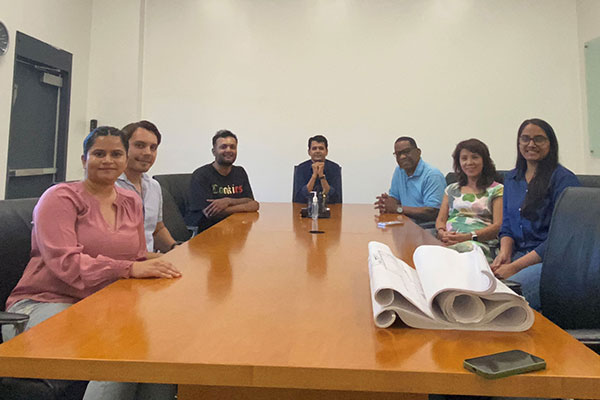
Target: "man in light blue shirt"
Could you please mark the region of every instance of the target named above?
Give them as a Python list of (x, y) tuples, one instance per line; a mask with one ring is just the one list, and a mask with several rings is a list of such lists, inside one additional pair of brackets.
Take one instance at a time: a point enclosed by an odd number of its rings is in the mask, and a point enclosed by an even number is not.
[(120, 187), (136, 191), (142, 200), (144, 209), (144, 224), (146, 241), (148, 252), (153, 252), (157, 250), (164, 253), (170, 250), (177, 244), (162, 221), (162, 193), (160, 185), (156, 180), (150, 178), (146, 173), (152, 166), (156, 158), (158, 146), (161, 140), (161, 135), (156, 126), (148, 121), (141, 121), (127, 125), (122, 129), (129, 143), (128, 158), (126, 170), (118, 179), (116, 183)]
[(443, 174), (436, 168), (429, 165), (421, 159), (421, 150), (417, 147), (415, 139), (404, 136), (397, 139), (394, 145), (394, 152), (398, 165), (395, 169), (389, 193), (384, 193), (376, 198), (375, 207), (382, 213), (394, 213), (403, 214), (419, 222), (435, 221), (443, 198), (446, 183)]

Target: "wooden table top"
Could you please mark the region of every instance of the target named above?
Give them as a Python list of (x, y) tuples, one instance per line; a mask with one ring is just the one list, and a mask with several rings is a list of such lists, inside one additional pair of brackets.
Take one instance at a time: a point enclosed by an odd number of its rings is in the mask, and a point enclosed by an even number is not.
[[(129, 381), (234, 386), (489, 395), (586, 398), (600, 398), (600, 357), (537, 313), (534, 326), (528, 332), (516, 333), (417, 330), (399, 325), (379, 330), (373, 323), (368, 270), (368, 241), (375, 240), (386, 244), (409, 265), (416, 245), (437, 243), (434, 238), (407, 219), (404, 225), (378, 229), (375, 222), (398, 218), (392, 214), (379, 217), (370, 205), (331, 205), (331, 218), (318, 221), (323, 234), (310, 234), (311, 220), (299, 217), (300, 204), (262, 203), (260, 212), (235, 214), (164, 256), (180, 268), (184, 277), (174, 280), (122, 280), (89, 297), (56, 316), (0, 346), (0, 376)], [(547, 370), (490, 381), (463, 370), (462, 359), (513, 349), (521, 349), (546, 359)]]

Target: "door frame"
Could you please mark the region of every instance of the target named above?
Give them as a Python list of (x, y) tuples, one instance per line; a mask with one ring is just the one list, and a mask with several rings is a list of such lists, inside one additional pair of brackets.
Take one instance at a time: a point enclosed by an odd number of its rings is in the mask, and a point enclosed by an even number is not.
[[(58, 108), (57, 134), (55, 151), (56, 153), (56, 168), (55, 181), (60, 182), (65, 181), (66, 177), (67, 152), (71, 87), (72, 65), (72, 54), (64, 50), (57, 48), (21, 32), (17, 31), (15, 41), (15, 54), (13, 78), (13, 82), (15, 82), (17, 68), (16, 64), (20, 61), (43, 66), (52, 69), (60, 70), (62, 78), (62, 86), (60, 89), (60, 96)], [(9, 178), (9, 169), (7, 163), (5, 190), (8, 190)], [(10, 142), (11, 132), (9, 132), (9, 142), (8, 147), (10, 150)], [(11, 107), (11, 119), (12, 117), (12, 105)]]

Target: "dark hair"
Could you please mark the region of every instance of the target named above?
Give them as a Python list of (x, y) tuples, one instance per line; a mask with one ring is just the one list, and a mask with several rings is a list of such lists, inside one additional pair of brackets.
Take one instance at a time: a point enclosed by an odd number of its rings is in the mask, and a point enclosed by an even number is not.
[(308, 139), (308, 149), (310, 150), (312, 141), (316, 141), (318, 143), (324, 143), (324, 144), (327, 150), (328, 146), (328, 142), (326, 138), (322, 135), (316, 135)]
[(469, 180), (460, 165), (460, 152), (464, 149), (481, 156), (483, 160), (483, 166), (481, 174), (477, 181), (477, 187), (480, 189), (485, 189), (493, 183), (496, 175), (496, 170), (495, 165), (490, 155), (487, 145), (478, 139), (472, 138), (458, 143), (452, 155), (453, 159), (453, 166), (458, 178), (458, 182), (460, 186), (465, 186)]
[(418, 147), (415, 140), (411, 137), (406, 136), (402, 136), (397, 139), (396, 140), (394, 143), (395, 144), (401, 141), (408, 141), (412, 147), (417, 148), (419, 148)]
[(527, 162), (521, 153), (519, 147), (519, 140), (522, 133), (526, 126), (530, 124), (536, 125), (544, 131), (549, 140), (550, 149), (546, 157), (538, 162), (535, 174), (533, 178), (528, 185), (528, 190), (522, 205), (522, 216), (532, 221), (537, 219), (537, 210), (543, 201), (548, 190), (551, 177), (558, 164), (558, 142), (553, 128), (545, 121), (540, 119), (535, 118), (526, 120), (521, 124), (518, 130), (517, 145), (517, 155), (516, 168), (519, 175), (524, 177), (527, 167)]
[(120, 130), (114, 127), (106, 126), (98, 127), (88, 134), (83, 143), (83, 156), (86, 160), (88, 151), (92, 148), (96, 140), (100, 136), (112, 136), (119, 137), (124, 147), (126, 152), (128, 151), (128, 141), (125, 137), (125, 134)]
[(232, 137), (236, 140), (236, 144), (238, 141), (237, 137), (235, 134), (228, 130), (220, 130), (215, 133), (215, 134), (212, 139), (212, 143), (213, 147), (215, 146), (218, 139), (221, 138)]
[(146, 120), (141, 121), (128, 124), (121, 129), (125, 135), (126, 140), (129, 141), (134, 133), (138, 128), (142, 128), (147, 130), (153, 133), (157, 138), (157, 144), (159, 145), (161, 142), (161, 134), (155, 124), (151, 122)]

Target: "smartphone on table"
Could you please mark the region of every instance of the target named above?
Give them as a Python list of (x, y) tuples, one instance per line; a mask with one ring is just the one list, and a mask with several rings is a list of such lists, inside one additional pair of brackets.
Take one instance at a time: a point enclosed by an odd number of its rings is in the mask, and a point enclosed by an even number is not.
[(500, 378), (523, 373), (546, 369), (546, 362), (541, 358), (520, 350), (512, 350), (504, 352), (473, 358), (464, 360), (463, 364), (464, 368), (485, 378), (492, 379)]

